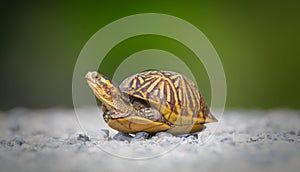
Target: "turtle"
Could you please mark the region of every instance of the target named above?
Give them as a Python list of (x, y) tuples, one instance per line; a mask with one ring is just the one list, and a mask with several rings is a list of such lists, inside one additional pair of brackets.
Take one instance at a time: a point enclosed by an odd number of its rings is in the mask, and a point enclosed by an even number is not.
[(171, 71), (160, 71), (155, 70), (149, 71), (141, 72), (127, 78), (119, 85), (108, 77), (97, 72), (88, 72), (85, 77), (88, 84), (97, 98), (102, 102), (102, 108), (104, 121), (112, 128), (120, 132), (113, 138), (121, 140), (125, 140), (135, 134), (135, 138), (149, 138), (149, 136), (160, 132), (166, 132), (175, 135), (181, 135), (198, 133), (206, 128), (204, 124), (218, 121), (211, 113), (203, 97), (195, 84), (184, 75)]

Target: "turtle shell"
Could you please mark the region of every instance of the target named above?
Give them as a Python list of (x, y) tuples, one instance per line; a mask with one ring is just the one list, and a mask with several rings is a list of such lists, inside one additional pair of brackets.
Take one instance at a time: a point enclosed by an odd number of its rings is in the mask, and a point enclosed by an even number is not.
[(210, 112), (208, 107), (198, 89), (194, 83), (186, 77), (182, 75), (175, 72), (167, 71), (146, 71), (148, 72), (139, 73), (128, 78), (123, 81), (120, 86), (121, 90), (125, 93), (131, 96), (148, 101), (154, 108), (158, 109), (167, 121), (178, 128), (173, 127), (174, 133), (186, 133), (181, 130), (201, 130), (205, 127), (202, 124), (210, 122), (216, 122), (217, 120)]

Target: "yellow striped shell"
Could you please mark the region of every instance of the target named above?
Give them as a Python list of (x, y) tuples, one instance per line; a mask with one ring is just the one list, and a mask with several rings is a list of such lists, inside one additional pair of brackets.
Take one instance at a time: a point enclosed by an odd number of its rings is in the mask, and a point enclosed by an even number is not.
[(126, 79), (121, 83), (120, 87), (123, 92), (128, 94), (134, 97), (149, 101), (150, 104), (159, 110), (168, 123), (172, 124), (173, 128), (168, 132), (177, 134), (180, 133), (189, 133), (193, 132), (200, 131), (204, 128), (204, 123), (212, 122), (216, 122), (217, 120), (210, 112), (208, 107), (199, 91), (194, 83), (190, 80), (184, 76), (175, 72), (167, 71), (146, 71), (148, 72), (139, 73), (130, 77)]

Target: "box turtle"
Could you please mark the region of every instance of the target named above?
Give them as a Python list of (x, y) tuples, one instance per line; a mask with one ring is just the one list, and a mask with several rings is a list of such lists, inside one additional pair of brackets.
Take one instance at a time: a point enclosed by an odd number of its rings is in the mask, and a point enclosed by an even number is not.
[(209, 109), (202, 96), (194, 83), (186, 77), (178, 73), (170, 71), (146, 71), (127, 78), (119, 85), (107, 77), (96, 72), (87, 72), (86, 77), (88, 84), (91, 88), (96, 96), (102, 103), (103, 116), (106, 123), (112, 128), (120, 132), (114, 138), (132, 137), (128, 134), (134, 134), (138, 138), (144, 137), (145, 138), (152, 134), (164, 131), (175, 135), (190, 134), (199, 132), (205, 128), (204, 123), (217, 122), (217, 119), (211, 114)]

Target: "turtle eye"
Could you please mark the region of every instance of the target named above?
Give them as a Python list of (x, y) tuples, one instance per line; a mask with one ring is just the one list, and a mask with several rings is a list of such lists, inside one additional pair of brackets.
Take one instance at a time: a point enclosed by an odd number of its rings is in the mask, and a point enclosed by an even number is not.
[(96, 72), (91, 72), (90, 74), (90, 78), (98, 79), (99, 78), (99, 74)]

